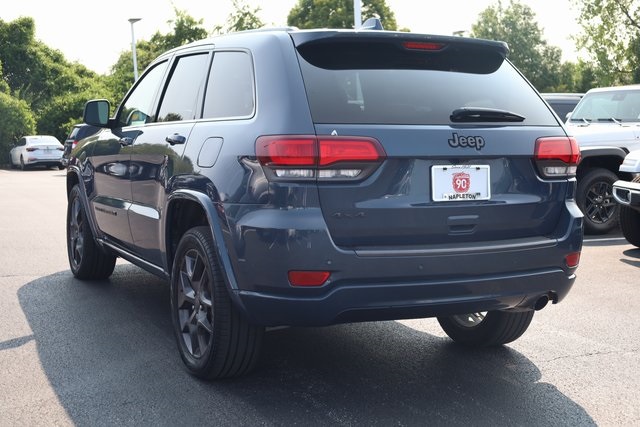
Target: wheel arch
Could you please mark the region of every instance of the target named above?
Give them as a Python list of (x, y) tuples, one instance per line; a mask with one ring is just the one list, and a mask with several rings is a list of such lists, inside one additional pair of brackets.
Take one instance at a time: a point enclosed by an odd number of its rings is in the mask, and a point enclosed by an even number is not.
[(205, 194), (192, 190), (177, 190), (170, 195), (167, 205), (164, 228), (164, 243), (167, 271), (171, 275), (176, 250), (181, 237), (191, 228), (204, 225), (210, 228), (214, 242), (217, 257), (221, 267), (222, 275), (232, 300), (239, 309), (246, 313), (244, 306), (237, 296), (238, 286), (227, 247), (223, 235), (224, 214), (217, 209), (215, 203)]
[(627, 153), (624, 149), (617, 147), (590, 147), (582, 148), (581, 146), (581, 156), (582, 158), (577, 170), (578, 180), (590, 170), (596, 168), (603, 168), (609, 170), (615, 174), (621, 179), (628, 180), (632, 178), (631, 174), (624, 172), (620, 172), (619, 168), (623, 161)]

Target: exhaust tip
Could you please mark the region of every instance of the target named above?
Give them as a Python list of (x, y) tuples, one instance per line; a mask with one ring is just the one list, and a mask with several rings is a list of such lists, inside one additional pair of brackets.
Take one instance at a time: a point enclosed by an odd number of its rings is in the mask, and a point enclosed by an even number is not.
[(537, 312), (538, 311), (542, 310), (546, 306), (549, 301), (549, 297), (546, 295), (544, 295), (537, 300), (534, 306), (534, 308)]

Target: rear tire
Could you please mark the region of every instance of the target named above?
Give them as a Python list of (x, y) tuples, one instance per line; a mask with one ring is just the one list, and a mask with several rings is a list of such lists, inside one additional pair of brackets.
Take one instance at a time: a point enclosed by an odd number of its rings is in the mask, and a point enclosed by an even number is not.
[(506, 311), (490, 311), (485, 314), (481, 313), (474, 313), (445, 317), (437, 317), (438, 321), (444, 331), (451, 339), (460, 344), (473, 347), (485, 347), (502, 345), (513, 341), (520, 337), (528, 328), (533, 317), (534, 310), (520, 312)]
[[(621, 205), (619, 209), (619, 221), (620, 227), (624, 236), (628, 242), (637, 247), (640, 247), (640, 212), (630, 207), (623, 205)], [(640, 182), (640, 176), (636, 176), (631, 182)]]
[(20, 160), (20, 168), (22, 171), (26, 170), (27, 166), (25, 165), (23, 157), (21, 155)]
[(186, 232), (179, 242), (172, 270), (171, 283), (171, 307), (174, 330), (180, 355), (188, 370), (195, 376), (206, 379), (213, 379), (242, 376), (252, 370), (258, 360), (264, 332), (264, 328), (250, 324), (235, 308), (229, 296), (216, 255), (214, 242), (209, 228), (202, 226), (193, 228)]
[(615, 173), (603, 168), (595, 168), (590, 170), (578, 179), (576, 201), (584, 216), (584, 229), (586, 234), (603, 234), (607, 233), (616, 227), (618, 223), (618, 210), (619, 206), (613, 197), (613, 183), (619, 179)]
[(78, 185), (75, 185), (69, 194), (67, 216), (67, 251), (71, 270), (75, 277), (81, 280), (98, 280), (108, 278), (114, 270), (116, 259), (115, 255), (105, 253), (97, 244), (92, 233), (84, 207), (80, 198), (81, 193)]

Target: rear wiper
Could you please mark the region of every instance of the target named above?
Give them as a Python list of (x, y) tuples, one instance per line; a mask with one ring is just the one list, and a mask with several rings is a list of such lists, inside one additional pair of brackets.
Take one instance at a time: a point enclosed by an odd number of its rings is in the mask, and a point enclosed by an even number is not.
[(454, 110), (450, 116), (450, 120), (453, 122), (521, 122), (525, 120), (525, 117), (515, 113), (504, 110), (478, 107), (465, 107)]

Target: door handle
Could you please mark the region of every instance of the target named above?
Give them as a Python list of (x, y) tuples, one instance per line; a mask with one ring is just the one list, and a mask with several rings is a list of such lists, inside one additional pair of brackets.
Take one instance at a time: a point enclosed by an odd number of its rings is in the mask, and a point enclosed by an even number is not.
[(134, 141), (134, 139), (130, 137), (122, 137), (124, 138), (120, 138), (119, 141), (120, 145), (124, 147), (132, 145)]
[(174, 133), (174, 134), (167, 136), (165, 139), (170, 145), (183, 144), (186, 142), (186, 137), (183, 136), (177, 133)]

